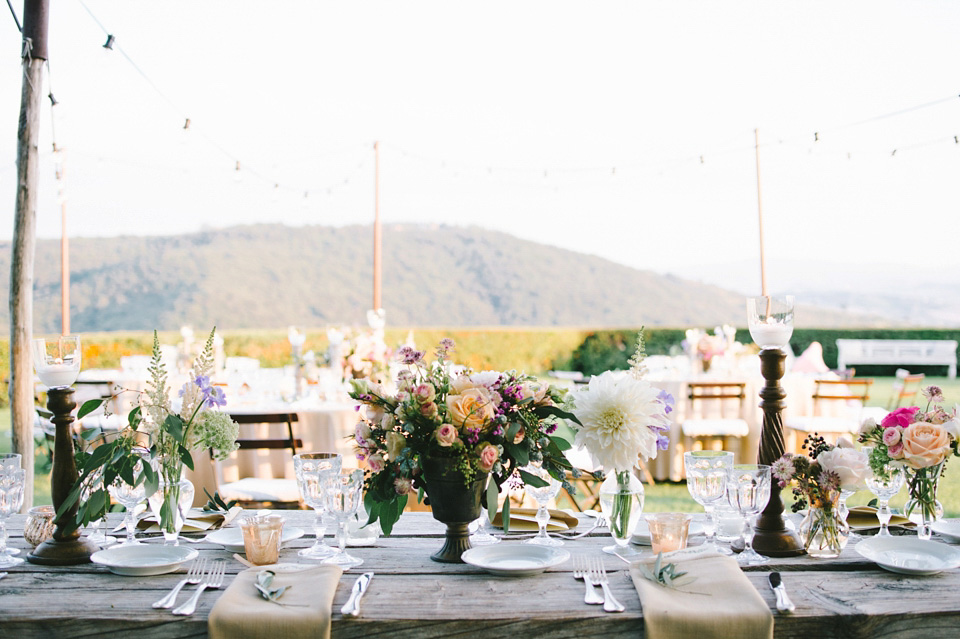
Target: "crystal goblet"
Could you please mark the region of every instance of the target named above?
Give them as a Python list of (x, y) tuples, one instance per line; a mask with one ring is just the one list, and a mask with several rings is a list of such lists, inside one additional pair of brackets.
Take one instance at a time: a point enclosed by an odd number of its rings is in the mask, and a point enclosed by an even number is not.
[(336, 453), (326, 452), (311, 452), (294, 455), (294, 466), (299, 489), (304, 502), (314, 509), (316, 516), (314, 524), (315, 541), (314, 545), (299, 552), (299, 556), (311, 559), (324, 559), (334, 554), (334, 550), (324, 543), (326, 506), (324, 498), (324, 482), (327, 475), (339, 474), (342, 467), (342, 456)]
[(7, 547), (7, 540), (6, 519), (11, 515), (19, 511), (23, 501), (25, 477), (25, 471), (19, 468), (15, 469), (3, 468), (0, 472), (0, 568), (10, 567), (23, 563), (24, 559), (14, 556), (20, 553), (19, 549)]
[(866, 480), (867, 487), (878, 499), (877, 517), (880, 523), (880, 529), (876, 536), (891, 536), (888, 525), (892, 515), (889, 505), (889, 500), (898, 494), (904, 485), (905, 479), (903, 469), (897, 465), (886, 464), (883, 469), (883, 475), (871, 474)]
[(547, 527), (550, 517), (547, 506), (551, 499), (554, 499), (559, 492), (561, 483), (550, 475), (548, 471), (538, 464), (531, 464), (521, 469), (546, 483), (542, 486), (534, 486), (530, 483), (526, 484), (525, 490), (534, 498), (538, 506), (536, 517), (539, 533), (533, 538), (522, 543), (549, 546), (561, 546), (564, 542), (558, 539), (552, 538), (547, 534)]
[(734, 458), (733, 453), (724, 451), (690, 451), (684, 453), (684, 465), (688, 492), (704, 509), (707, 516), (707, 524), (705, 528), (706, 544), (713, 544), (714, 535), (716, 528), (715, 508), (726, 496), (727, 470), (732, 467)]
[(727, 498), (731, 506), (740, 512), (746, 520), (744, 539), (744, 550), (738, 555), (738, 563), (742, 565), (758, 565), (769, 562), (768, 558), (757, 553), (752, 546), (754, 534), (754, 524), (756, 517), (766, 506), (770, 498), (771, 484), (770, 465), (734, 465), (727, 473)]
[(352, 556), (346, 552), (346, 523), (359, 511), (363, 498), (363, 471), (356, 470), (349, 473), (330, 473), (325, 476), (325, 484), (324, 500), (327, 511), (336, 519), (338, 525), (337, 537), (338, 543), (338, 548), (331, 557), (324, 559), (322, 563), (338, 565), (344, 568), (354, 567), (362, 564), (363, 560)]

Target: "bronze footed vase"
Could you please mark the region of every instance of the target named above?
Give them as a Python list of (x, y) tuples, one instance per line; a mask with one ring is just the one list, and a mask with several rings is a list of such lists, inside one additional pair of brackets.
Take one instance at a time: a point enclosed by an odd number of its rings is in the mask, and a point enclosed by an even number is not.
[(463, 563), (460, 555), (471, 547), (468, 528), (469, 524), (480, 516), (481, 510), (480, 499), (486, 485), (488, 473), (477, 474), (473, 481), (467, 483), (462, 472), (456, 468), (456, 459), (442, 458), (427, 458), (423, 464), (423, 477), (426, 492), (434, 519), (446, 524), (445, 542), (441, 549), (430, 556), (433, 561), (448, 563)]

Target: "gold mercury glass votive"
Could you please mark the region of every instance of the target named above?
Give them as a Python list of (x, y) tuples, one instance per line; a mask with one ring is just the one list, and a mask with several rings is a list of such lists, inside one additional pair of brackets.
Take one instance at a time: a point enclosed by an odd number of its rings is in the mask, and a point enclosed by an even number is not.
[(55, 512), (52, 505), (41, 505), (29, 509), (24, 529), (24, 539), (34, 547), (51, 538), (55, 528), (54, 522)]
[(266, 565), (278, 563), (282, 536), (282, 530), (284, 521), (282, 517), (278, 515), (257, 516), (246, 517), (240, 521), (246, 556), (249, 561), (256, 565)]
[(692, 516), (684, 513), (655, 513), (647, 516), (647, 520), (650, 531), (651, 546), (654, 554), (670, 552), (686, 548), (689, 526)]

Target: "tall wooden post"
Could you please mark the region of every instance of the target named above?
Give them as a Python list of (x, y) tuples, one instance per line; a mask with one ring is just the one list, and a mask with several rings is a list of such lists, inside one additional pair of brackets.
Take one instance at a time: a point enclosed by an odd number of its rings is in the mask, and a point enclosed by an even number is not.
[(47, 35), (49, 0), (24, 0), (24, 12), (22, 62), (23, 75), (18, 133), (17, 165), (18, 169), (9, 300), (10, 322), (10, 389), (12, 436), (12, 450), (22, 455), (26, 474), (23, 505), (24, 512), (33, 505), (33, 475), (34, 375), (30, 344), (32, 338), (34, 266), (36, 235), (36, 209), (37, 201), (39, 118), (42, 93), (42, 66), (47, 57)]
[(761, 281), (761, 295), (765, 296), (769, 296), (767, 285), (765, 265), (764, 237), (760, 174), (759, 145), (758, 129), (755, 129), (755, 152), (757, 185), (757, 197), (759, 224), (760, 267)]
[(375, 211), (374, 232), (373, 261), (373, 310), (378, 310), (382, 308), (381, 295), (381, 274), (382, 270), (381, 261), (381, 252), (382, 248), (381, 237), (381, 233), (379, 181), (379, 142), (374, 142), (375, 160)]
[(65, 151), (54, 144), (54, 152), (58, 157), (56, 173), (56, 177), (58, 184), (58, 197), (61, 207), (61, 303), (62, 335), (69, 335), (71, 331), (70, 322), (70, 278), (69, 255), (69, 243), (67, 225), (67, 213), (64, 187)]

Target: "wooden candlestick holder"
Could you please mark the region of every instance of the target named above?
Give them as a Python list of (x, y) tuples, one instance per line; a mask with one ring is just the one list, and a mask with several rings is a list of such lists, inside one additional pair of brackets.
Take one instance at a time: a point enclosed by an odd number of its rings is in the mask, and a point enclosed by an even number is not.
[[(47, 407), (53, 414), (52, 421), (55, 426), (55, 438), (52, 470), (51, 475), (51, 494), (55, 511), (59, 511), (61, 505), (68, 497), (79, 476), (76, 466), (72, 433), (73, 416), (72, 411), (77, 407), (73, 398), (74, 388), (53, 388), (48, 391)], [(66, 530), (68, 522), (73, 522), (80, 505), (76, 502), (55, 521), (55, 528), (52, 539), (43, 542), (27, 555), (27, 560), (32, 563), (48, 565), (71, 565), (89, 562), (92, 554), (99, 550), (99, 546), (80, 535), (79, 529)]]

